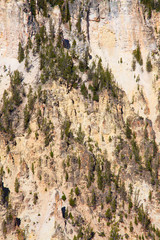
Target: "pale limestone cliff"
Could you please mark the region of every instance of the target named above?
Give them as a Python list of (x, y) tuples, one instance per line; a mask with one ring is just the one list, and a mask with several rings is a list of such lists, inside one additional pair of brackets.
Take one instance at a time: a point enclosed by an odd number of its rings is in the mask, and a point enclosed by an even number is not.
[[(157, 48), (158, 40), (159, 22), (160, 14), (154, 13), (151, 20), (144, 19), (143, 8), (137, 1), (125, 0), (120, 1), (91, 1), (87, 24), (85, 16), (82, 20), (82, 28), (86, 37), (86, 42), (80, 41), (77, 51), (83, 51), (88, 45), (93, 59), (101, 56), (104, 66), (110, 65), (118, 85), (126, 92), (122, 101), (114, 103), (110, 100), (108, 93), (104, 91), (100, 97), (99, 103), (84, 100), (79, 90), (74, 90), (69, 93), (64, 86), (58, 82), (44, 87), (50, 93), (49, 104), (45, 109), (41, 106), (44, 116), (52, 121), (54, 125), (54, 140), (49, 147), (44, 148), (44, 135), (39, 133), (39, 140), (35, 139), (35, 131), (37, 130), (36, 115), (33, 115), (30, 127), (32, 131), (30, 135), (22, 131), (22, 121), (19, 129), (20, 133), (16, 140), (16, 146), (11, 146), (10, 154), (6, 153), (6, 145), (3, 139), (0, 144), (1, 160), (5, 173), (3, 179), (5, 186), (10, 189), (13, 208), (17, 210), (18, 216), (21, 220), (21, 228), (25, 230), (27, 238), (36, 240), (47, 239), (73, 239), (74, 233), (71, 224), (66, 226), (60, 209), (64, 206), (70, 208), (68, 200), (64, 203), (61, 199), (63, 190), (68, 197), (71, 189), (75, 185), (71, 182), (66, 182), (62, 168), (63, 162), (67, 157), (61, 145), (61, 126), (66, 118), (71, 121), (71, 129), (76, 137), (80, 125), (85, 134), (84, 141), (86, 145), (89, 137), (98, 145), (102, 153), (106, 153), (109, 160), (112, 164), (112, 170), (117, 174), (120, 167), (116, 162), (115, 151), (117, 141), (116, 136), (121, 135), (125, 138), (123, 128), (128, 116), (132, 119), (137, 117), (137, 113), (144, 118), (149, 117), (153, 122), (153, 126), (148, 127), (149, 140), (153, 140), (154, 130), (159, 144), (160, 139), (155, 122), (158, 112), (157, 106), (158, 102), (157, 98), (159, 85), (159, 79), (155, 78), (158, 73), (158, 52)], [(25, 10), (23, 2), (9, 1), (1, 1), (0, 10), (0, 33), (1, 74), (0, 92), (2, 97), (4, 89), (9, 87), (9, 78), (7, 74), (11, 65), (11, 71), (17, 68), (24, 73), (24, 84), (31, 85), (36, 90), (39, 73), (39, 64), (37, 58), (31, 55), (32, 67), (28, 74), (24, 69), (24, 63), (19, 64), (17, 60), (17, 52), (19, 40), (25, 44), (29, 34), (34, 34), (34, 24), (28, 25), (29, 13)], [(153, 224), (160, 229), (160, 219), (159, 208), (155, 194), (151, 205), (148, 199), (149, 191), (152, 190), (151, 184), (136, 177), (131, 176), (133, 166), (129, 166), (127, 171), (130, 177), (126, 182), (127, 190), (131, 181), (134, 186), (133, 191), (135, 196), (139, 190), (139, 200), (147, 208)], [(64, 36), (72, 42), (74, 37), (76, 38), (76, 24), (78, 17), (78, 7), (71, 18), (73, 27), (70, 33), (68, 24), (61, 24), (60, 9), (56, 7), (50, 12), (57, 29), (60, 23)], [(89, 194), (86, 189), (79, 201), (78, 210), (88, 222), (92, 222), (92, 227), (101, 231), (106, 225), (104, 219), (99, 223), (96, 211), (91, 213), (86, 203), (85, 195)], [(136, 47), (138, 41), (140, 45), (144, 64), (141, 68), (138, 63), (134, 72), (131, 67), (133, 56), (132, 52)], [(132, 126), (137, 135), (137, 142), (141, 143), (146, 122), (137, 120)], [(148, 73), (145, 66), (148, 53), (152, 55), (153, 71)], [(14, 188), (14, 181), (17, 176), (20, 183), (20, 192), (16, 194)], [(84, 151), (76, 143), (71, 152), (79, 154)], [(37, 20), (48, 27), (50, 22), (39, 15)], [(33, 204), (34, 193), (38, 193), (38, 205)], [(18, 235), (10, 233), (6, 239), (16, 239)], [(139, 225), (136, 229), (138, 235), (142, 230)], [(105, 232), (107, 240), (110, 234), (107, 228)], [(54, 154), (54, 158), (49, 157), (51, 150)], [(137, 85), (136, 79), (139, 74), (140, 81)], [(96, 232), (95, 240), (101, 239)], [(3, 208), (1, 220), (6, 213)], [(34, 163), (35, 171), (33, 174), (32, 163)], [(7, 73), (4, 69), (3, 65), (7, 65)], [(82, 182), (81, 192), (85, 187)], [(1, 230), (0, 239), (4, 238)], [(120, 233), (125, 234), (124, 227)], [(101, 213), (100, 206), (97, 211)], [(139, 83), (140, 89), (136, 90)], [(137, 239), (134, 235), (131, 239)], [(43, 163), (39, 162), (40, 157)], [(124, 220), (126, 225), (128, 220)]]
[[(82, 28), (88, 40), (87, 44), (90, 48), (91, 54), (95, 59), (100, 56), (105, 67), (109, 64), (112, 70), (119, 87), (126, 91), (126, 92), (131, 103), (137, 87), (136, 79), (139, 74), (140, 80), (138, 84), (142, 87), (144, 95), (148, 105), (149, 110), (147, 114), (145, 112), (140, 103), (135, 102), (132, 107), (143, 116), (150, 117), (155, 122), (157, 112), (152, 106), (157, 106), (157, 99), (156, 94), (159, 87), (159, 81), (156, 76), (158, 75), (158, 58), (157, 49), (159, 42), (159, 14), (154, 11), (152, 19), (148, 20), (144, 13), (144, 7), (137, 1), (125, 0), (120, 2), (116, 1), (106, 2), (97, 1), (89, 3), (88, 16), (84, 11), (84, 15), (82, 18)], [(25, 45), (25, 44), (29, 35), (33, 36), (36, 29), (36, 24), (30, 15), (28, 11), (27, 5), (20, 1), (1, 1), (1, 18), (0, 41), (1, 67), (5, 65), (11, 65), (11, 69), (16, 69), (18, 66), (16, 60), (19, 40)], [(68, 24), (63, 27), (64, 32), (64, 37), (68, 38), (72, 40), (76, 35), (76, 25), (79, 9), (77, 4), (75, 1), (75, 8), (71, 9), (73, 12), (72, 30), (70, 34)], [(132, 67), (133, 51), (136, 47), (138, 42), (139, 42), (141, 49), (143, 61), (143, 65), (141, 68), (138, 63), (135, 71), (132, 71)], [(57, 28), (61, 21), (58, 8), (55, 8), (51, 14), (54, 23), (56, 24)], [(153, 69), (152, 73), (147, 73), (146, 68), (146, 60), (149, 53), (152, 57)], [(48, 26), (48, 20), (46, 21), (40, 14), (37, 21)], [(82, 52), (84, 48), (84, 43), (79, 41), (79, 50)], [(82, 8), (86, 9), (85, 2)]]

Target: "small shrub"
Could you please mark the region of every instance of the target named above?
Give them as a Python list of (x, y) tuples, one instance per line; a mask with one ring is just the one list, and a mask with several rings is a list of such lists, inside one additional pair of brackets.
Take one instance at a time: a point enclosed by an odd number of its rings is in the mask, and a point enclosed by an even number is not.
[(75, 189), (75, 193), (78, 197), (80, 195), (80, 191), (78, 187), (76, 187)]
[(105, 214), (106, 217), (109, 222), (112, 218), (112, 213), (110, 208), (109, 207)]
[(140, 81), (140, 76), (138, 75), (136, 79), (136, 82), (139, 83)]
[(132, 70), (135, 71), (136, 69), (136, 62), (134, 58), (132, 61)]
[(35, 135), (36, 140), (38, 140), (38, 136), (39, 136), (38, 132), (36, 130)]
[(62, 199), (64, 202), (66, 200), (66, 196), (63, 192)]
[(143, 61), (142, 57), (139, 43), (138, 42), (137, 48), (133, 51), (133, 55), (137, 61), (140, 65), (143, 65)]
[(112, 139), (110, 135), (109, 138), (109, 142), (112, 142)]
[(17, 239), (20, 240), (25, 240), (26, 239), (25, 232), (25, 231), (19, 228), (18, 228), (16, 232), (17, 232)]
[(125, 238), (128, 239), (129, 239), (129, 235), (126, 233), (125, 234)]
[(105, 237), (105, 235), (104, 231), (100, 232), (97, 234), (101, 237)]
[(133, 232), (133, 226), (131, 221), (130, 224), (130, 232)]
[(76, 205), (76, 199), (74, 197), (74, 199), (71, 197), (70, 196), (69, 202), (70, 206), (75, 207)]
[(53, 151), (51, 151), (50, 154), (51, 158), (53, 158)]
[(29, 135), (30, 135), (32, 131), (30, 127), (28, 127), (28, 132), (27, 130), (28, 134)]
[(138, 225), (137, 217), (135, 215), (135, 222), (134, 220), (135, 225)]

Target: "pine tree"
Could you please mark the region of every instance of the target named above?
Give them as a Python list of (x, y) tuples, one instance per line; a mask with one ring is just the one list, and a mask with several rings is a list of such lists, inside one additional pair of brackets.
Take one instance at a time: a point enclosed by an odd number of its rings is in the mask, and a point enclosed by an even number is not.
[(43, 14), (46, 18), (47, 16), (47, 4), (46, 0), (38, 0), (37, 3), (38, 6), (40, 10), (41, 9), (43, 10)]
[(19, 41), (18, 54), (18, 60), (20, 64), (24, 59), (24, 50), (20, 42)]
[(36, 4), (35, 0), (30, 0), (30, 8), (31, 12), (34, 17), (36, 16)]
[(27, 72), (29, 72), (29, 56), (27, 55), (25, 59), (25, 67)]
[(51, 41), (54, 41), (55, 36), (55, 32), (54, 25), (53, 25), (51, 20), (50, 19), (49, 26), (49, 37)]
[(80, 13), (78, 19), (78, 20), (76, 24), (76, 26), (79, 34), (80, 32), (81, 34), (81, 18)]
[(19, 191), (20, 184), (19, 183), (18, 179), (16, 178), (14, 186), (15, 186), (15, 192), (18, 193)]
[(32, 42), (30, 37), (29, 35), (27, 43), (27, 47), (28, 49), (32, 49)]
[(150, 57), (148, 55), (146, 63), (146, 68), (147, 72), (151, 72), (152, 70), (152, 65)]
[(24, 129), (27, 129), (28, 125), (29, 125), (30, 115), (27, 104), (24, 109)]
[(65, 22), (68, 22), (70, 20), (70, 16), (69, 7), (68, 1), (67, 1), (65, 9)]

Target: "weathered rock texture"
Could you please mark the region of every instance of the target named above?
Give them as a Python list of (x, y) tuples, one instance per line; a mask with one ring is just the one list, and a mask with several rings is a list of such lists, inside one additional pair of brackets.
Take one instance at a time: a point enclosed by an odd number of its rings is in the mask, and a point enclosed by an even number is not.
[[(94, 240), (102, 239), (100, 233), (104, 231), (105, 239), (109, 238), (111, 227), (106, 221), (106, 212), (110, 205), (105, 201), (110, 188), (114, 194), (116, 186), (116, 181), (106, 188), (104, 192), (97, 188), (96, 184), (98, 177), (95, 172), (95, 181), (91, 186), (87, 186), (90, 170), (90, 159), (99, 162), (102, 173), (105, 167), (102, 163), (104, 159), (111, 163), (112, 178), (118, 179), (119, 187), (124, 180), (128, 193), (130, 184), (133, 184), (133, 194), (131, 198), (133, 202), (137, 200), (138, 207), (142, 204), (148, 211), (149, 216), (156, 229), (160, 227), (159, 197), (156, 191), (158, 183), (153, 181), (155, 176), (159, 181), (159, 147), (155, 143), (155, 138), (159, 145), (160, 138), (159, 129), (159, 104), (158, 100), (159, 78), (158, 72), (159, 62), (159, 54), (158, 45), (160, 14), (153, 12), (152, 18), (148, 20), (143, 7), (138, 1), (129, 0), (117, 1), (76, 1), (70, 6), (71, 18), (71, 32), (68, 23), (63, 24), (58, 6), (49, 11), (50, 17), (55, 25), (56, 32), (60, 29), (63, 33), (64, 38), (69, 39), (71, 45), (76, 38), (77, 44), (76, 50), (82, 57), (84, 50), (88, 47), (92, 57), (89, 64), (101, 57), (105, 68), (109, 63), (117, 83), (122, 90), (118, 91), (118, 97), (115, 101), (105, 89), (100, 95), (98, 103), (89, 99), (85, 100), (80, 91), (75, 89), (69, 92), (63, 84), (59, 81), (43, 85), (42, 90), (46, 90), (47, 94), (46, 103), (36, 101), (28, 132), (23, 129), (23, 110), (28, 98), (25, 94), (23, 104), (17, 109), (18, 120), (15, 141), (10, 142), (5, 134), (1, 134), (0, 138), (1, 190), (9, 189), (9, 201), (10, 207), (6, 206), (7, 200), (0, 205), (0, 222), (3, 222), (9, 211), (14, 210), (13, 221), (7, 220), (7, 239), (16, 239), (22, 237), (24, 229), (27, 239), (39, 240), (44, 239), (72, 239), (80, 230), (81, 225), (86, 232), (91, 227), (95, 233)], [(27, 85), (25, 89), (28, 93), (28, 86), (32, 85), (33, 91), (37, 92), (37, 86), (39, 82), (39, 58), (30, 53), (31, 65), (29, 73), (24, 69), (24, 62), (19, 64), (17, 60), (18, 42), (24, 46), (30, 34), (32, 41), (38, 28), (44, 24), (49, 32), (49, 19), (44, 17), (39, 13), (35, 22), (29, 11), (27, 2), (10, 0), (10, 1), (1, 0), (0, 9), (0, 70), (1, 74), (0, 93), (1, 98), (3, 91), (9, 87), (9, 71), (18, 68), (24, 74), (23, 86)], [(125, 237), (127, 233), (130, 239), (137, 239), (138, 235), (145, 234), (144, 228), (139, 224), (133, 224), (136, 213), (132, 208), (127, 220), (128, 203), (122, 201), (122, 197), (118, 195), (114, 196), (118, 203), (117, 211), (115, 215), (115, 222), (119, 221), (120, 234)], [(139, 42), (143, 60), (143, 67), (136, 63), (136, 71), (132, 70), (133, 51)], [(47, 147), (45, 143), (45, 134), (42, 128), (43, 124), (50, 120), (54, 127), (51, 132), (52, 140)], [(148, 54), (150, 54), (154, 70), (149, 74), (146, 70), (146, 61)], [(82, 35), (78, 34), (76, 25), (80, 8), (83, 13), (81, 19)], [(152, 165), (153, 169), (152, 175), (146, 168), (146, 162), (150, 156), (154, 157)], [(133, 135), (133, 140), (126, 137), (126, 123), (128, 119)], [(135, 138), (141, 157), (136, 161), (136, 154), (132, 154), (135, 147)], [(62, 207), (68, 208), (69, 217), (62, 218)], [(0, 229), (0, 238), (4, 239), (5, 233), (3, 224)], [(76, 207), (72, 207), (70, 203), (70, 197), (76, 198)], [(65, 122), (70, 123), (70, 132), (64, 131)], [(16, 217), (21, 219), (20, 229), (14, 222)], [(19, 191), (15, 192), (15, 181), (17, 177), (19, 184)], [(134, 226), (133, 234), (129, 229), (130, 220)], [(80, 188), (80, 195), (74, 193), (76, 186)], [(94, 201), (94, 189), (96, 189), (96, 205)], [(64, 192), (67, 198), (64, 202), (62, 197)], [(123, 220), (119, 218), (122, 211), (124, 215)], [(38, 117), (42, 118), (38, 127)], [(152, 200), (148, 197), (152, 191)], [(92, 170), (96, 171), (96, 163)], [(86, 76), (82, 73), (84, 80)], [(66, 138), (62, 136), (65, 132)], [(139, 74), (138, 83), (136, 80)], [(38, 114), (38, 109), (42, 111)], [(83, 234), (82, 239), (86, 239)], [(11, 225), (12, 229), (8, 230)]]

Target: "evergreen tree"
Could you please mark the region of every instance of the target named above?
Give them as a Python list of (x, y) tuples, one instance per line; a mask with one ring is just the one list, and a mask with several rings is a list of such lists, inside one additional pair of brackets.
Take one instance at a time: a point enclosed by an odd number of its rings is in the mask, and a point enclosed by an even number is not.
[(110, 234), (109, 240), (117, 240), (121, 239), (121, 235), (119, 234), (119, 230), (117, 226), (116, 225), (112, 226), (112, 228)]
[(78, 20), (76, 24), (76, 26), (79, 34), (80, 32), (81, 34), (81, 18), (80, 13), (78, 19)]
[(27, 43), (27, 47), (28, 49), (32, 49), (32, 42), (30, 37), (29, 35)]
[(49, 27), (50, 27), (49, 38), (51, 41), (54, 41), (55, 36), (55, 32), (54, 25), (53, 26), (52, 22), (50, 18)]
[(18, 193), (19, 191), (20, 184), (19, 183), (18, 179), (16, 178), (14, 186), (15, 186), (15, 192)]
[(68, 22), (70, 20), (70, 16), (69, 7), (68, 0), (65, 7), (65, 22)]
[(142, 57), (139, 43), (138, 42), (137, 48), (133, 51), (133, 55), (137, 61), (140, 65), (143, 65), (143, 61)]
[(132, 135), (132, 132), (130, 128), (129, 122), (127, 120), (126, 127), (126, 131), (125, 129), (126, 133), (126, 137), (129, 139), (131, 139)]
[(30, 8), (31, 12), (34, 17), (36, 16), (36, 1), (34, 0), (30, 0)]
[(27, 55), (25, 59), (25, 67), (27, 72), (29, 72), (29, 56)]
[(147, 72), (151, 72), (152, 70), (152, 65), (150, 57), (148, 55), (146, 63), (146, 68)]
[(46, 18), (47, 16), (47, 4), (46, 0), (37, 0), (37, 4), (40, 10), (41, 8), (43, 12), (43, 14)]
[(18, 60), (20, 64), (24, 59), (24, 50), (20, 42), (19, 41), (18, 52)]
[(28, 129), (27, 128), (29, 124), (30, 119), (30, 115), (27, 104), (24, 109), (24, 129)]

